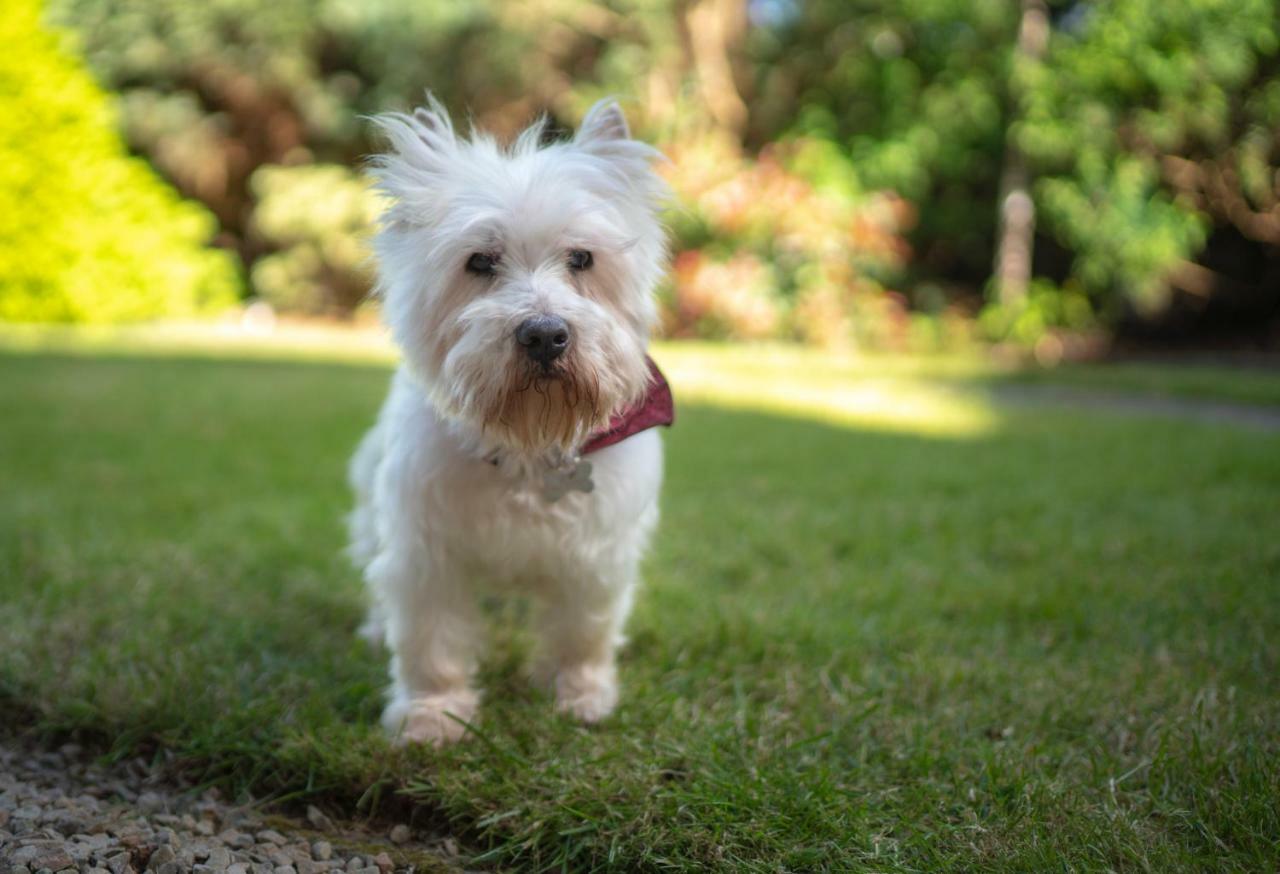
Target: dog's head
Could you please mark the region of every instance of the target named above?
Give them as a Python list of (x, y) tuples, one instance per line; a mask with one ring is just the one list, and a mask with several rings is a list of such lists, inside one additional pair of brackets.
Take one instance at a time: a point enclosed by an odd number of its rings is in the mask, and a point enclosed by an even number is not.
[(443, 107), (431, 97), (427, 106), (410, 114), (390, 113), (376, 119), (391, 148), (372, 162), (380, 189), (393, 199), (375, 239), (386, 318), (408, 364), (442, 414), (480, 429), (494, 443), (524, 453), (572, 449), (618, 410), (642, 397), (647, 384), (646, 347), (655, 312), (652, 290), (666, 264), (665, 237), (657, 215), (666, 188), (650, 167), (657, 151), (631, 138), (618, 104), (604, 101), (591, 109), (574, 139), (542, 145), (544, 123), (535, 124), (504, 148), (486, 134), (457, 135)]

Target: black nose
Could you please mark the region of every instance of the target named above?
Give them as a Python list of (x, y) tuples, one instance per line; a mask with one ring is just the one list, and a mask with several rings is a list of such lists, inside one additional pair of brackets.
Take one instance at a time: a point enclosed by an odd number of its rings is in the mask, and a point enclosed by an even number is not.
[(564, 353), (570, 343), (570, 329), (564, 319), (554, 315), (541, 315), (526, 320), (517, 328), (515, 336), (518, 343), (523, 347), (530, 358), (539, 364), (548, 365)]

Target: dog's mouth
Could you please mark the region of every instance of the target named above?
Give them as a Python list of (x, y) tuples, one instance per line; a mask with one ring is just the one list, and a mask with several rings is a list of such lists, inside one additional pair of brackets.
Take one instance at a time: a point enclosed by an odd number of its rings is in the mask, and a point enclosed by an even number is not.
[(568, 447), (573, 445), (607, 419), (600, 385), (589, 369), (574, 367), (572, 361), (557, 361), (546, 364), (530, 362), (516, 371), (506, 389), (487, 409), (483, 418), (487, 430), (522, 448)]

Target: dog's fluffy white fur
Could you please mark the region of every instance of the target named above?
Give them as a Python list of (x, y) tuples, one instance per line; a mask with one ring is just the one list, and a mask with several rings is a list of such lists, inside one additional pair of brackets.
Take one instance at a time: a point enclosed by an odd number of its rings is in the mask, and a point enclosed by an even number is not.
[[(350, 518), (352, 556), (364, 573), (374, 603), (362, 632), (389, 647), (391, 684), (383, 725), (402, 742), (446, 743), (462, 737), (480, 702), (472, 678), (481, 638), (476, 595), (496, 588), (537, 598), (540, 647), (534, 673), (553, 685), (558, 709), (590, 723), (607, 716), (618, 700), (615, 654), (638, 580), (638, 566), (658, 517), (662, 456), (659, 434), (649, 429), (589, 455), (595, 489), (548, 500), (542, 478), (619, 410), (642, 397), (647, 387), (646, 349), (655, 314), (653, 290), (666, 264), (665, 235), (658, 217), (666, 189), (651, 168), (658, 152), (632, 138), (617, 103), (601, 102), (589, 112), (574, 139), (544, 144), (544, 124), (534, 125), (505, 147), (483, 133), (459, 136), (442, 106), (430, 98), (425, 108), (375, 119), (390, 145), (372, 164), (378, 187), (391, 199), (375, 241), (385, 318), (404, 357), (376, 423), (356, 450), (349, 472), (357, 504)], [(571, 334), (567, 349), (551, 363), (535, 362), (515, 336), (527, 319), (560, 316)]]

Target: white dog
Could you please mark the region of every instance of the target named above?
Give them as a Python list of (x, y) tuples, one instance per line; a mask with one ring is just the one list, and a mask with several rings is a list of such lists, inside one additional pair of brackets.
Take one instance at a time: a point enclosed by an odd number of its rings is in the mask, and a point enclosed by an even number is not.
[(443, 107), (431, 97), (426, 108), (376, 119), (391, 148), (373, 162), (379, 188), (392, 199), (375, 240), (385, 317), (404, 358), (376, 424), (359, 445), (349, 469), (358, 504), (351, 516), (352, 556), (363, 569), (374, 603), (364, 633), (390, 647), (392, 682), (383, 725), (402, 741), (441, 744), (461, 738), (480, 701), (471, 681), (480, 640), (476, 595), (496, 586), (540, 601), (538, 674), (554, 685), (557, 709), (591, 723), (608, 715), (618, 700), (615, 654), (638, 580), (638, 565), (657, 521), (663, 452), (654, 425), (671, 423), (671, 394), (645, 353), (656, 311), (652, 291), (666, 264), (665, 234), (657, 217), (667, 191), (650, 166), (659, 153), (631, 137), (618, 105), (605, 101), (592, 108), (574, 139), (543, 145), (544, 124), (535, 124), (507, 148), (481, 133), (458, 137)]

